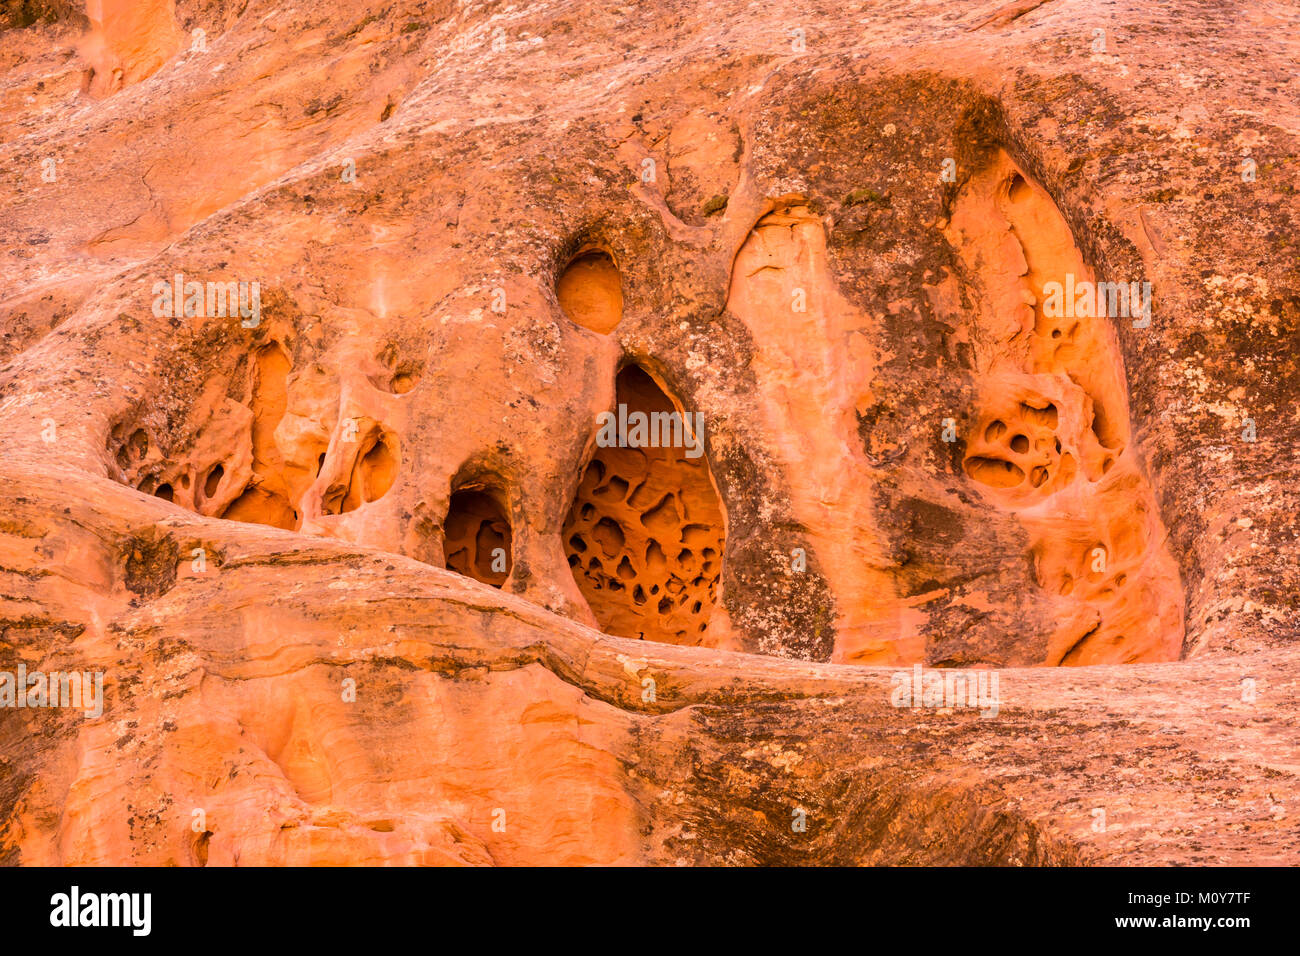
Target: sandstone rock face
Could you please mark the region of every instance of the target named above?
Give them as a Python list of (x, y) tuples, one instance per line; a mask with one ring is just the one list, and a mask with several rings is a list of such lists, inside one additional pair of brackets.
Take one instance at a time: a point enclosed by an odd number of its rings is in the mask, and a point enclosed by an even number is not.
[[(1300, 379), (1300, 99), (1294, 10), (1279, 1), (1226, 8), (1209, 0), (952, 4), (657, 3), (631, 11), (569, 0), (528, 3), (71, 2), (22, 3), (0, 10), (0, 256), (0, 861), (25, 864), (1297, 863), (1300, 759), (1296, 722)], [(5, 702), (19, 671), (102, 674), (101, 706)], [(607, 440), (609, 422), (640, 415), (671, 441)]]

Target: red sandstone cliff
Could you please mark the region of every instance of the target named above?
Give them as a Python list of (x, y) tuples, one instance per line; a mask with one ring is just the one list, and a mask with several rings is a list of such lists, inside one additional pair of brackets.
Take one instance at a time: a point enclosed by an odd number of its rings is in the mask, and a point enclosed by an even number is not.
[[(657, 3), (625, 10), (586, 3), (36, 2), (0, 6), (0, 672), (80, 670), (104, 675), (103, 710), (0, 706), (0, 861), (28, 864), (543, 863), (1297, 863), (1297, 521), (1300, 499), (1297, 11), (1287, 4), (1140, 0), (1121, 9), (1098, 2)], [(996, 678), (996, 707), (897, 705), (918, 664), (925, 674)], [(604, 412), (688, 424), (667, 447), (600, 439)]]

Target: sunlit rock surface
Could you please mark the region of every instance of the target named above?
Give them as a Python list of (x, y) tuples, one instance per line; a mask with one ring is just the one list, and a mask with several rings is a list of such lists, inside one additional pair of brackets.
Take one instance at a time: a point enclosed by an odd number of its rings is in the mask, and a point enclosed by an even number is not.
[[(1300, 405), (1300, 88), (1296, 10), (1284, 3), (945, 3), (493, 3), (45, 2), (0, 7), (0, 860), (12, 864), (1121, 864), (1298, 862), (1297, 620)], [(103, 707), (13, 707), (4, 673), (102, 673)], [(689, 424), (667, 443), (602, 440), (605, 413)]]

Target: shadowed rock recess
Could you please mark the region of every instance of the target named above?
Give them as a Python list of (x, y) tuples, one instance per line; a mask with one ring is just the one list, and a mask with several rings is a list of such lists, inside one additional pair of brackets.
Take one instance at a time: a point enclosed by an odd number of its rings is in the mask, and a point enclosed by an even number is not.
[[(1284, 2), (767, 3), (665, 1), (624, 10), (583, 2), (69, 2), (0, 13), (0, 862), (11, 864), (1300, 864), (1300, 625), (1300, 358), (1300, 19)], [(14, 705), (18, 669), (102, 675), (102, 692)]]

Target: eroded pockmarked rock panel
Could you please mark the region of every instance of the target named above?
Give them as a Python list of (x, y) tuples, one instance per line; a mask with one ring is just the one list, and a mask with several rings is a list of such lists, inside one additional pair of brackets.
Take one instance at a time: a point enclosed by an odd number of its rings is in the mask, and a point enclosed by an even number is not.
[[(724, 548), (724, 518), (704, 454), (689, 458), (687, 447), (613, 447), (599, 447), (586, 469), (562, 532), (572, 574), (603, 631), (614, 635), (688, 645), (713, 645), (720, 640), (721, 627), (709, 628), (718, 597)], [(678, 410), (650, 375), (633, 364), (618, 375), (616, 397), (628, 414), (669, 415)]]
[[(1060, 624), (1048, 641), (1047, 664), (1086, 664), (1178, 659), (1183, 642), (1183, 600), (1180, 578), (1130, 429), (1126, 381), (1112, 320), (1090, 295), (1097, 277), (1078, 250), (1069, 226), (1050, 197), (1002, 151), (961, 189), (946, 234), (961, 258), (975, 311), (968, 332), (974, 347), (980, 408), (965, 442), (964, 473), (996, 506), (1015, 515), (1029, 534), (1035, 579)], [(1126, 305), (1122, 321), (1148, 321)]]
[[(121, 482), (203, 515), (291, 530), (327, 531), (320, 519), (349, 514), (385, 496), (401, 472), (400, 441), (395, 430), (367, 413), (343, 414), (341, 378), (314, 361), (296, 369), (287, 346), (274, 339), (251, 350), (226, 369), (213, 368), (190, 406), (174, 421), (164, 422), (144, 409), (112, 426), (107, 441), (112, 476)], [(397, 359), (391, 349), (349, 374), (366, 381), (374, 394), (404, 395), (418, 382), (420, 363)], [(365, 409), (382, 407), (377, 400)]]

